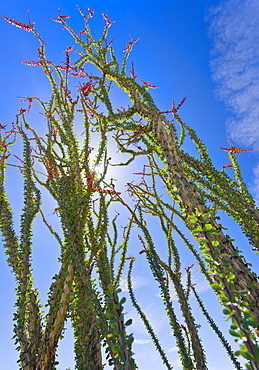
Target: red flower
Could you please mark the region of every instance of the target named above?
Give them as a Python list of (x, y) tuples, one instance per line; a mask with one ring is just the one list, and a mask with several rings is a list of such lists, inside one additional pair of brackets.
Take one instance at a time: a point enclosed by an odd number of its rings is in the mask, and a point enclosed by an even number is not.
[(88, 96), (91, 91), (92, 87), (92, 82), (90, 81), (88, 82), (87, 82), (80, 87), (80, 90), (84, 96)]
[(0, 129), (6, 129), (4, 128), (8, 126), (6, 125), (4, 125), (0, 123)]
[(85, 29), (81, 31), (78, 35), (79, 36), (81, 36), (87, 32), (87, 30)]
[(17, 21), (5, 16), (3, 16), (3, 18), (13, 25), (15, 25), (17, 27), (27, 31), (27, 32), (31, 32), (34, 28), (35, 23), (29, 24), (25, 24), (18, 21)]
[(177, 112), (184, 103), (186, 101), (187, 97), (184, 97), (180, 103), (179, 103), (177, 107), (176, 108), (175, 102), (176, 101), (172, 100), (172, 111), (175, 115)]
[(186, 272), (189, 273), (191, 268), (195, 265), (193, 264), (191, 265), (190, 266), (186, 268)]
[(134, 63), (132, 60), (132, 66), (130, 70), (131, 77), (134, 79), (138, 78), (137, 77), (135, 74), (134, 67)]
[(137, 39), (133, 40), (130, 41), (129, 44), (126, 44), (126, 48), (122, 51), (130, 51), (135, 43), (141, 38), (139, 36)]
[(62, 23), (62, 19), (58, 18), (60, 19), (54, 18), (49, 18), (52, 20), (59, 23)]
[(243, 152), (248, 152), (254, 150), (254, 148), (243, 149), (239, 147), (235, 147), (233, 146), (230, 148), (226, 148), (220, 147), (218, 148), (226, 151), (229, 151), (236, 154), (239, 154)]
[(77, 7), (80, 13), (83, 17), (87, 19), (88, 18), (92, 18), (94, 14), (94, 10), (93, 12), (90, 8), (90, 6), (87, 6), (87, 7), (89, 14), (88, 16), (85, 15), (81, 8), (77, 5)]
[(86, 18), (92, 18), (94, 14), (95, 11), (91, 10), (90, 7), (91, 6), (87, 6), (89, 14), (90, 15)]
[(51, 215), (57, 215), (58, 217), (58, 213), (59, 211), (58, 210), (60, 209), (56, 208), (55, 208), (52, 213), (48, 214)]
[(126, 257), (125, 260), (136, 260), (136, 258), (132, 256), (128, 256), (130, 257)]
[(156, 89), (154, 88), (160, 88), (158, 86), (152, 85), (148, 82), (150, 81), (146, 82), (142, 80), (140, 81), (143, 82), (144, 85), (150, 88)]
[(113, 21), (111, 21), (108, 16), (104, 13), (102, 11), (102, 15), (105, 21), (106, 21), (106, 25), (110, 25), (115, 22)]
[(230, 168), (233, 166), (230, 164), (226, 164), (226, 165), (222, 167), (222, 168), (223, 173), (225, 168)]
[(149, 252), (149, 249), (144, 249), (140, 251), (139, 254), (143, 254), (144, 253)]
[(27, 112), (29, 113), (32, 107), (32, 104), (33, 98), (31, 98), (17, 97), (20, 99), (24, 99), (20, 102), (23, 102), (28, 101), (28, 107)]

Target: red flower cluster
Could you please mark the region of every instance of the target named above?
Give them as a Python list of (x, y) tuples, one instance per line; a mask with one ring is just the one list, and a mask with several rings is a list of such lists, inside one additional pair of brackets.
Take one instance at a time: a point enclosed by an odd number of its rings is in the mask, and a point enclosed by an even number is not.
[(149, 81), (146, 82), (142, 80), (139, 81), (143, 82), (144, 85), (150, 88), (151, 88), (155, 89), (160, 87), (153, 85), (151, 85)]
[(58, 175), (51, 160), (47, 159), (45, 162), (45, 165), (48, 176), (48, 180), (54, 178), (58, 178)]
[[(30, 66), (42, 66), (42, 61), (30, 61), (26, 62), (21, 62), (24, 64)], [(48, 64), (53, 64), (49, 61), (47, 61)]]
[(125, 260), (136, 260), (136, 258), (132, 256), (128, 256), (130, 257), (126, 257)]
[(224, 171), (225, 168), (230, 168), (233, 166), (230, 164), (226, 164), (226, 165), (222, 167), (222, 171)]
[(142, 245), (143, 248), (145, 248), (138, 253), (141, 254), (142, 254), (146, 252), (149, 252), (149, 249), (147, 249), (144, 241), (142, 237), (140, 236), (142, 235), (138, 235), (138, 237)]
[(111, 21), (107, 15), (103, 12), (102, 11), (102, 15), (105, 21), (106, 21), (106, 25), (110, 25), (115, 22), (113, 21)]
[(190, 266), (186, 268), (186, 272), (189, 273), (190, 273), (190, 269), (195, 265), (194, 264), (190, 265)]
[(88, 18), (92, 18), (94, 14), (95, 11), (91, 10), (90, 6), (87, 6), (89, 14), (88, 16), (85, 15), (81, 8), (77, 5), (77, 7), (80, 13), (83, 17), (87, 19)]
[(57, 130), (53, 130), (52, 133), (54, 140), (56, 140), (58, 135), (58, 134)]
[(104, 190), (99, 190), (99, 193), (101, 193), (113, 195), (119, 195), (122, 193), (120, 192), (116, 192), (115, 190), (109, 189), (102, 189)]
[(24, 30), (28, 32), (31, 32), (34, 28), (35, 23), (30, 24), (26, 24), (22, 23), (19, 21), (17, 21), (5, 16), (3, 16), (3, 18), (13, 25), (15, 25), (15, 26)]
[(8, 126), (6, 125), (2, 125), (4, 124), (0, 123), (0, 128), (1, 130), (6, 128)]
[(88, 172), (86, 175), (86, 179), (88, 188), (90, 192), (94, 192), (99, 190), (98, 189), (95, 183), (95, 181), (91, 172)]
[(149, 249), (144, 249), (140, 251), (139, 254), (142, 254), (146, 252), (149, 252)]
[(58, 18), (52, 18), (50, 19), (56, 22), (61, 23), (62, 23), (62, 19), (63, 20), (66, 18), (70, 18), (70, 16), (62, 15), (61, 16), (59, 13)]
[(58, 217), (59, 208), (55, 208), (51, 214), (48, 215), (57, 215)]
[(235, 154), (239, 154), (243, 152), (248, 152), (254, 150), (254, 148), (243, 149), (239, 147), (235, 147), (233, 146), (229, 148), (226, 148), (220, 147), (218, 148), (226, 151), (229, 151)]
[(175, 102), (176, 101), (172, 100), (172, 111), (175, 115), (177, 112), (184, 103), (186, 101), (187, 97), (184, 97), (181, 102), (177, 105), (177, 106), (176, 108)]
[(126, 43), (126, 48), (122, 51), (131, 51), (133, 46), (140, 38), (141, 37), (136, 38), (138, 39), (132, 40), (127, 44)]
[(130, 74), (133, 79), (135, 80), (137, 77), (135, 74), (134, 67), (134, 63), (132, 60), (132, 66), (130, 70)]
[(32, 104), (33, 98), (23, 97), (17, 97), (20, 99), (24, 99), (20, 101), (23, 102), (28, 101), (28, 107), (27, 112), (29, 113), (32, 107)]
[(80, 87), (80, 89), (81, 93), (85, 96), (88, 96), (92, 88), (92, 82), (90, 81), (88, 82), (87, 82)]
[(97, 192), (105, 194), (114, 195), (119, 195), (122, 193), (116, 191), (112, 189), (102, 189), (96, 185), (95, 181), (91, 172), (88, 172), (86, 176), (87, 185), (90, 192)]

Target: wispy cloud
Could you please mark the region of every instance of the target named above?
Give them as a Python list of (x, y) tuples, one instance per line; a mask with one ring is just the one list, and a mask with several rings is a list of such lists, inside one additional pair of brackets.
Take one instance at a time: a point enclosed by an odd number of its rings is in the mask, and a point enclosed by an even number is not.
[(180, 360), (178, 359), (176, 360), (171, 362), (171, 366), (172, 365), (174, 369), (182, 369), (182, 365)]
[[(197, 264), (191, 269), (192, 283), (197, 285), (195, 285), (195, 286), (197, 293), (202, 293), (207, 291), (212, 288), (211, 287), (208, 282), (205, 278), (201, 273), (199, 268)], [(187, 279), (187, 276), (186, 277)]]
[(142, 345), (147, 344), (151, 342), (151, 339), (143, 340), (145, 339), (134, 339), (134, 344), (137, 344)]
[[(168, 319), (163, 305), (160, 305), (154, 298), (154, 302), (142, 305), (142, 309), (146, 317), (150, 323), (156, 335), (157, 335), (168, 326)], [(125, 319), (132, 318), (133, 322), (130, 328), (133, 332), (142, 337), (147, 337), (145, 338), (150, 339), (149, 334), (148, 336), (147, 330), (142, 320), (136, 310), (133, 309), (128, 311), (126, 317), (125, 315)]]
[[(137, 275), (133, 275), (132, 278), (132, 284), (133, 290), (137, 290), (138, 289), (149, 284), (149, 279), (143, 276)], [(128, 291), (127, 280), (126, 278), (122, 278), (121, 281), (120, 285), (120, 289), (124, 292)]]
[(213, 43), (211, 65), (213, 77), (216, 84), (216, 93), (219, 99), (223, 101), (231, 114), (227, 123), (227, 130), (232, 138), (240, 145), (253, 146), (259, 144), (259, 49), (259, 4), (258, 0), (230, 0), (222, 2), (218, 7), (210, 9), (208, 13), (207, 19), (209, 23), (209, 32)]
[(179, 350), (178, 347), (175, 346), (168, 349), (169, 354), (170, 353), (173, 352), (177, 352)]

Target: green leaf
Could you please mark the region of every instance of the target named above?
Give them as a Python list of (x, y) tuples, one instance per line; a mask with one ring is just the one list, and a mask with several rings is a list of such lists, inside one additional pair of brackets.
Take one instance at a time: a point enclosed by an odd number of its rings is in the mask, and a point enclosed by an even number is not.
[(257, 328), (258, 326), (257, 322), (255, 321), (251, 318), (248, 323), (250, 324), (248, 325), (254, 328)]
[(232, 330), (234, 330), (238, 329), (238, 325), (237, 324), (233, 324), (230, 326)]
[(217, 247), (219, 244), (219, 242), (217, 241), (212, 241), (212, 245), (213, 247)]
[(200, 239), (199, 238), (199, 243), (204, 244), (210, 243), (209, 242), (209, 240), (204, 238)]
[(128, 319), (125, 324), (125, 326), (128, 326), (132, 324), (132, 319)]
[(226, 315), (230, 315), (232, 311), (230, 309), (226, 308), (224, 310), (223, 308), (223, 313)]
[(126, 298), (124, 297), (123, 297), (120, 302), (121, 305), (125, 303), (126, 302)]
[(253, 349), (253, 353), (254, 351), (256, 361), (259, 362), (259, 347), (258, 346), (254, 346)]
[(197, 216), (190, 215), (189, 217), (188, 215), (188, 219), (193, 223), (195, 223), (199, 220), (195, 217)]
[(117, 346), (113, 346), (115, 347), (112, 347), (112, 352), (114, 353), (118, 353), (119, 351), (118, 347)]
[(253, 367), (249, 364), (245, 364), (247, 370), (253, 370)]
[(235, 274), (234, 274), (231, 272), (230, 271), (227, 275), (227, 279), (229, 280), (233, 280), (235, 278)]
[(135, 363), (133, 359), (129, 359), (129, 362), (130, 370), (135, 370), (136, 368)]
[(211, 230), (213, 226), (210, 224), (206, 224), (204, 225), (206, 230)]
[(211, 257), (206, 257), (208, 258), (204, 258), (205, 261), (210, 263), (214, 261), (213, 260)]
[(241, 355), (248, 360), (250, 360), (250, 361), (255, 359), (255, 357), (250, 353), (246, 351), (246, 352), (241, 351)]
[(123, 343), (118, 346), (120, 347), (118, 347), (120, 352), (124, 352), (125, 348), (126, 348), (126, 344), (124, 343)]
[(232, 336), (240, 338), (242, 338), (242, 334), (230, 329), (229, 332)]
[(248, 291), (246, 290), (239, 290), (238, 293), (242, 295), (247, 294), (248, 294)]
[(127, 339), (127, 342), (130, 346), (134, 341), (134, 339), (133, 334), (130, 334)]
[(211, 217), (212, 216), (208, 213), (204, 213), (203, 215), (202, 213), (202, 218), (206, 219), (207, 218)]
[(248, 307), (249, 305), (249, 303), (244, 301), (242, 302), (241, 302), (238, 304), (242, 307)]
[(216, 290), (218, 289), (222, 289), (222, 285), (220, 285), (216, 283), (215, 283), (211, 285), (212, 288)]
[(203, 230), (202, 226), (198, 226), (195, 231), (198, 232), (202, 232)]

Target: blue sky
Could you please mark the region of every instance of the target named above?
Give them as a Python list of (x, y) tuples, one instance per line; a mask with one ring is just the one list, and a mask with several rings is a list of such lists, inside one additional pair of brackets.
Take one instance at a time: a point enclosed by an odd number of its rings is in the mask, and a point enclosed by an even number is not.
[[(71, 38), (59, 25), (49, 19), (57, 17), (57, 9), (61, 7), (61, 14), (70, 15), (69, 23), (78, 32), (82, 30), (83, 23), (77, 9), (76, 4), (86, 11), (87, 4), (95, 11), (95, 15), (89, 25), (96, 36), (101, 34), (104, 23), (101, 13), (106, 13), (114, 23), (110, 31), (110, 38), (115, 35), (114, 47), (117, 55), (121, 58), (126, 44), (130, 39), (140, 38), (134, 47), (130, 60), (134, 60), (136, 76), (160, 87), (151, 92), (161, 111), (170, 109), (173, 98), (178, 103), (187, 95), (187, 99), (180, 112), (187, 124), (194, 128), (207, 145), (216, 166), (220, 168), (229, 161), (226, 152), (219, 150), (218, 146), (227, 147), (226, 136), (227, 132), (235, 146), (250, 147), (259, 147), (259, 50), (257, 46), (259, 39), (259, 1), (247, 0), (206, 1), (202, 0), (162, 0), (156, 4), (146, 0), (138, 1), (90, 1), (86, 4), (82, 1), (69, 1), (47, 0), (43, 2), (0, 0), (1, 15), (27, 23), (27, 12), (29, 8), (31, 20), (36, 22), (36, 29), (46, 41), (48, 59), (58, 63), (64, 56), (62, 52), (67, 46), (71, 46)], [(46, 101), (49, 95), (48, 84), (39, 68), (25, 66), (21, 62), (37, 59), (37, 40), (30, 34), (10, 25), (4, 19), (0, 19), (1, 36), (0, 43), (0, 78), (2, 90), (0, 102), (0, 123), (5, 124), (11, 123), (20, 106), (20, 100), (16, 97), (39, 96)], [(175, 369), (180, 369), (174, 343), (159, 301), (158, 292), (153, 283), (143, 258), (136, 266), (134, 281), (137, 297), (143, 305), (166, 349)], [(12, 317), (14, 301), (14, 281), (6, 264), (4, 252), (0, 251), (1, 300), (0, 305), (1, 328), (0, 333), (0, 368), (16, 370), (17, 355), (13, 349), (12, 336)], [(164, 368), (135, 313), (128, 305), (127, 312), (134, 320), (132, 327), (136, 340), (135, 351), (140, 370), (155, 370)], [(35, 280), (46, 295), (48, 280), (56, 271), (55, 253), (48, 243), (43, 246), (38, 242), (38, 250), (35, 254)], [(202, 326), (202, 335), (208, 356), (210, 370), (229, 370), (233, 368), (197, 309), (197, 314)], [(258, 151), (238, 155), (244, 177), (253, 195), (259, 199), (259, 176)], [(227, 329), (221, 309), (208, 286), (201, 278), (198, 269), (193, 271), (201, 296), (220, 323), (227, 336)], [(61, 344), (59, 352), (60, 370), (73, 366), (72, 345), (72, 334), (68, 328), (67, 336)], [(245, 248), (245, 254), (250, 262), (254, 257), (246, 241), (232, 221), (226, 220), (240, 249)], [(8, 184), (15, 209), (21, 207), (15, 171), (13, 170)], [(44, 231), (36, 223), (36, 232), (38, 239), (44, 240)], [(185, 268), (192, 263), (192, 257), (185, 255), (182, 263)], [(50, 214), (54, 204), (48, 204)], [(32, 113), (32, 119), (36, 120), (37, 115)]]

